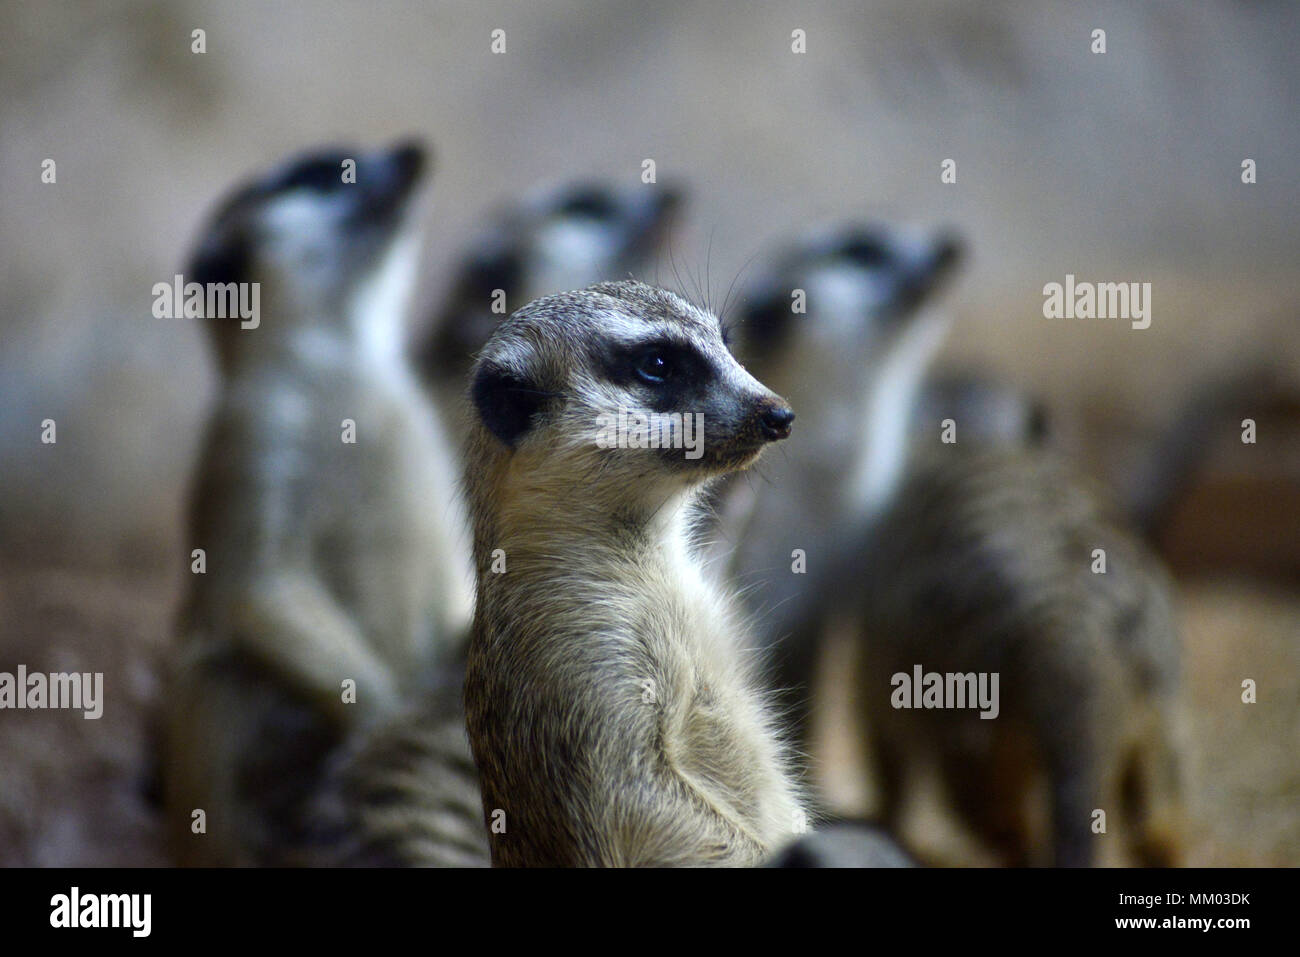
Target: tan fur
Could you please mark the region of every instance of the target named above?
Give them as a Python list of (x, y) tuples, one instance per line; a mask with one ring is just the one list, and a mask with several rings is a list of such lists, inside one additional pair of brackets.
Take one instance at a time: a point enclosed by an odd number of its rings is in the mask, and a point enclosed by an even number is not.
[[(168, 692), (167, 816), (176, 853), (184, 863), (252, 863), (266, 860), (294, 823), (297, 803), (310, 788), (324, 755), (348, 730), (393, 714), (433, 662), (455, 651), (467, 612), (457, 541), (461, 522), (452, 473), (435, 415), (407, 368), (400, 347), (405, 301), (413, 280), (414, 238), (401, 233), (407, 199), (375, 198), (390, 210), (374, 225), (357, 222), (355, 204), (369, 202), (368, 194), (345, 189), (334, 196), (301, 191), (236, 201), (213, 228), (251, 246), (242, 280), (263, 283), (261, 323), (256, 330), (222, 329), (225, 385), (206, 439), (193, 495), (190, 547), (206, 549), (207, 573), (193, 576), (180, 623), (181, 639)], [(378, 182), (381, 158), (361, 160), (358, 184)], [(206, 811), (207, 833), (192, 833), (192, 810)], [(356, 422), (356, 444), (341, 441), (344, 418)], [(343, 701), (343, 681), (356, 681), (356, 704)]]
[[(475, 366), (476, 384), (503, 367), (524, 378), (543, 402), (513, 449), (476, 421), (467, 456), (466, 480), (474, 523), (478, 594), (465, 683), (469, 734), (481, 775), (485, 818), (505, 825), (491, 834), (494, 865), (751, 865), (793, 835), (802, 823), (801, 805), (768, 709), (756, 689), (743, 644), (746, 640), (728, 596), (706, 581), (687, 544), (696, 494), (706, 478), (749, 463), (762, 446), (753, 417), (780, 401), (741, 369), (722, 344), (717, 320), (671, 294), (627, 281), (539, 300), (501, 325)], [(614, 338), (632, 339), (661, 331), (686, 339), (707, 356), (718, 376), (702, 397), (715, 430), (699, 466), (692, 469), (647, 449), (607, 450), (596, 446), (595, 416), (622, 403), (641, 408), (639, 393), (603, 380), (592, 366), (591, 350)], [(494, 549), (503, 549), (508, 569), (501, 575), (491, 569)]]
[[(969, 450), (959, 445), (932, 448), (918, 458), (871, 544), (861, 612), (865, 640), (859, 692), (879, 771), (886, 821), (896, 825), (907, 796), (908, 765), (920, 754), (935, 756), (954, 807), (1006, 863), (1080, 865), (1119, 860), (1147, 864), (1176, 863), (1184, 725), (1179, 702), (1179, 646), (1167, 575), (1136, 539), (1120, 528), (1092, 490), (1051, 454), (1027, 450)], [(981, 719), (977, 710), (905, 710), (891, 707), (891, 676), (920, 664), (926, 672), (998, 672), (1001, 713), (993, 720)], [(1047, 794), (1049, 833), (1035, 826), (1035, 793)], [(1107, 812), (1107, 834), (1092, 833), (1093, 811)], [(1106, 573), (1092, 571), (1095, 548), (1105, 549)]]
[[(827, 582), (840, 564), (853, 554), (861, 524), (880, 511), (906, 462), (908, 414), (950, 322), (946, 313), (929, 307), (960, 255), (955, 239), (876, 225), (848, 225), (814, 231), (800, 238), (759, 277), (745, 297), (738, 332), (742, 357), (762, 380), (789, 398), (800, 414), (800, 426), (787, 445), (760, 465), (758, 478), (741, 477), (723, 510), (722, 538), (735, 544), (728, 562), (715, 553), (709, 556), (726, 567), (758, 616), (758, 638), (773, 658), (773, 684), (784, 693), (799, 744), (807, 745), (808, 700), (816, 653), (836, 595), (827, 592)], [(792, 313), (792, 291), (806, 295), (806, 313)], [(802, 554), (804, 565), (795, 571), (796, 550)]]

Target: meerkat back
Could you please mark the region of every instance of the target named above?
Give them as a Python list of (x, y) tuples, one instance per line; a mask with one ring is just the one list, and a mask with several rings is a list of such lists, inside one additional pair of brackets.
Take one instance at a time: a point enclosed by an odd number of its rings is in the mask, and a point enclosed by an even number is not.
[[(934, 758), (955, 809), (1006, 862), (1076, 865), (1107, 859), (1166, 864), (1176, 857), (1183, 722), (1178, 694), (1179, 648), (1169, 580), (1158, 563), (1103, 505), (1101, 496), (1051, 451), (1027, 448), (966, 448), (959, 445), (920, 453), (867, 549), (861, 616), (864, 637), (859, 697), (865, 712), (887, 820), (896, 825), (920, 753)], [(995, 700), (960, 707), (916, 707), (920, 691), (903, 692), (921, 675), (997, 677)], [(1033, 808), (1040, 785), (1047, 795), (1046, 814)], [(1046, 816), (1050, 833), (1034, 824)]]

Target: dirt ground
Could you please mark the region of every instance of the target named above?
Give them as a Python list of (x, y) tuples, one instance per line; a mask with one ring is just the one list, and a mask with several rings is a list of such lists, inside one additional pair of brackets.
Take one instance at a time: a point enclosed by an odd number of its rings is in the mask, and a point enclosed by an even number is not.
[(0, 866), (158, 866), (166, 863), (157, 811), (150, 798), (156, 738), (155, 716), (161, 684), (160, 671), (174, 589), (162, 576), (124, 568), (56, 566), (0, 566), (0, 620), (5, 621), (5, 643), (0, 649), (0, 671), (14, 673), (20, 663), (32, 671), (104, 672), (103, 715), (89, 720), (78, 710), (7, 711), (0, 725)]

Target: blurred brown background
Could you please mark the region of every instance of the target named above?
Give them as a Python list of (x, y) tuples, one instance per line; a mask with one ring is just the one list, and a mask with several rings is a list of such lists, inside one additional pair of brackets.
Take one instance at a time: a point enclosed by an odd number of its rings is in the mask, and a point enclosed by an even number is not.
[[(435, 145), (424, 302), (436, 301), (458, 249), (484, 212), (535, 183), (584, 173), (635, 183), (644, 157), (692, 189), (677, 265), (709, 273), (715, 302), (750, 258), (811, 221), (862, 214), (952, 227), (966, 237), (972, 257), (950, 300), (959, 319), (946, 358), (991, 369), (1044, 394), (1055, 409), (1140, 439), (1208, 378), (1268, 355), (1293, 395), (1300, 380), (1299, 188), (1300, 8), (1288, 3), (943, 3), (930, 0), (816, 4), (652, 3), (158, 2), (113, 4), (12, 2), (0, 7), (0, 525), (0, 668), (105, 670), (108, 703), (100, 723), (58, 713), (0, 713), (0, 861), (49, 864), (159, 861), (153, 825), (135, 787), (147, 774), (148, 708), (187, 549), (180, 536), (185, 484), (215, 378), (196, 324), (150, 317), (151, 286), (180, 270), (206, 209), (235, 181), (296, 149), (332, 139), (371, 145), (415, 132)], [(1193, 864), (1300, 863), (1300, 604), (1293, 578), (1254, 574), (1248, 538), (1237, 561), (1210, 560), (1181, 578), (1198, 745)], [(1069, 273), (1088, 280), (1152, 282), (1153, 326), (1043, 319), (1043, 285)], [(1300, 430), (1282, 413), (1246, 463), (1231, 421), (1219, 469), (1269, 470), (1269, 487), (1300, 485)], [(830, 785), (848, 807), (865, 800), (844, 740), (830, 740), (848, 769)], [(1300, 548), (1300, 517), (1260, 504), (1273, 535)], [(1259, 681), (1260, 704), (1240, 705), (1240, 678)], [(58, 421), (58, 445), (39, 444), (41, 419)], [(508, 53), (490, 54), (489, 32), (506, 29)], [(57, 185), (40, 183), (41, 160), (57, 160)], [(808, 53), (790, 53), (792, 29), (807, 30)], [(1092, 29), (1106, 30), (1107, 54), (1089, 52)], [(939, 182), (944, 158), (957, 160), (957, 184)], [(1258, 184), (1241, 184), (1241, 161), (1258, 163)], [(207, 53), (190, 53), (192, 29), (206, 30)], [(1104, 428), (1086, 446), (1106, 449)]]

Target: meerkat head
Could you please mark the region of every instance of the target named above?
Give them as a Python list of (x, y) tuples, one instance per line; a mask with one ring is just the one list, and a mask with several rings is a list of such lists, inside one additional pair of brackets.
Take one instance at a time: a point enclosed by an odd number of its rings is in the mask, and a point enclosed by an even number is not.
[(916, 401), (914, 428), (931, 435), (939, 435), (943, 420), (952, 419), (965, 439), (972, 439), (982, 445), (997, 445), (1018, 448), (1033, 448), (1049, 445), (1053, 442), (1054, 424), (1050, 411), (1042, 400), (1008, 382), (981, 373), (954, 371), (933, 377), (927, 382)]
[(517, 204), (502, 211), (470, 247), (456, 275), (449, 299), (438, 318), (419, 362), (430, 374), (461, 384), (474, 357), (509, 310), (546, 295), (583, 288), (600, 281), (621, 278), (645, 266), (668, 237), (684, 193), (672, 184), (618, 188), (595, 182), (580, 182), (536, 189)]
[(471, 445), (481, 451), (470, 469), (499, 467), (504, 484), (592, 497), (623, 514), (636, 514), (639, 506), (658, 508), (669, 495), (698, 486), (711, 477), (752, 464), (766, 445), (789, 435), (794, 414), (785, 401), (752, 377), (729, 352), (718, 319), (668, 291), (633, 281), (599, 283), (585, 290), (546, 297), (522, 308), (500, 325), (480, 354), (471, 377), (470, 395), (478, 423)]
[(744, 360), (777, 389), (790, 389), (801, 384), (824, 391), (831, 384), (826, 377), (840, 369), (858, 379), (863, 368), (878, 364), (904, 336), (921, 312), (919, 308), (943, 283), (961, 258), (960, 243), (946, 235), (927, 237), (879, 226), (853, 225), (814, 231), (790, 247), (758, 281), (744, 303), (738, 329)]
[(366, 337), (382, 335), (401, 340), (389, 326), (399, 326), (404, 316), (402, 305), (415, 279), (415, 232), (409, 213), (427, 161), (425, 148), (405, 142), (389, 149), (370, 152), (341, 148), (318, 150), (293, 158), (235, 191), (215, 213), (184, 276), (188, 284), (256, 283), (265, 320), (250, 331), (216, 317), (209, 317), (224, 363), (241, 350), (241, 343), (258, 338), (264, 345), (303, 325)]
[(743, 358), (771, 385), (794, 399), (810, 424), (798, 457), (805, 467), (832, 475), (843, 496), (842, 506), (864, 516), (874, 513), (897, 487), (907, 460), (911, 419), (925, 373), (947, 334), (950, 319), (938, 310), (923, 308), (960, 259), (959, 243), (945, 236), (923, 237), (881, 227), (852, 226), (811, 234), (795, 244), (759, 282), (744, 307), (739, 327)]

